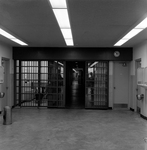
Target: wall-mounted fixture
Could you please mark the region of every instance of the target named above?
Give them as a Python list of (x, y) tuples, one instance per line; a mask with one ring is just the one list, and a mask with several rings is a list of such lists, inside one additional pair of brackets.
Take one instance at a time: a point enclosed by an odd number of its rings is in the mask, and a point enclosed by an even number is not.
[(127, 66), (127, 62), (120, 62), (120, 65), (121, 63), (123, 67), (126, 67)]
[(138, 100), (143, 100), (144, 98), (144, 94), (138, 94), (136, 95), (137, 99)]
[(6, 95), (5, 94), (4, 92), (0, 92), (0, 98), (2, 98)]
[(127, 65), (126, 61), (125, 63), (124, 61), (122, 64), (123, 67), (126, 67)]

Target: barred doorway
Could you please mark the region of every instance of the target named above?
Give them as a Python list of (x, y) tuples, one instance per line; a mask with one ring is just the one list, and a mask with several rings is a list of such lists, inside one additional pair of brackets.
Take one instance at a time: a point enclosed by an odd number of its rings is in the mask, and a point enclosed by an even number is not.
[(64, 61), (29, 61), (15, 60), (15, 106), (26, 107), (64, 107), (65, 105), (65, 82), (64, 67), (65, 69)]
[[(74, 65), (70, 62), (50, 60), (44, 61), (15, 60), (15, 80), (14, 87), (15, 85), (14, 92), (14, 100), (15, 106), (26, 107), (71, 107), (90, 108), (97, 108), (108, 109), (108, 90), (109, 84), (108, 80), (109, 76), (109, 63), (106, 61), (81, 61), (77, 62), (83, 65), (76, 67), (71, 66)], [(80, 75), (77, 79), (79, 80), (72, 80), (72, 76), (75, 75), (74, 70)], [(78, 99), (79, 99), (77, 102), (77, 97), (75, 95), (76, 92), (79, 92)], [(73, 89), (72, 92), (73, 92), (70, 96), (70, 85)], [(80, 88), (80, 92), (75, 90), (78, 88), (76, 83), (78, 83), (78, 87)], [(64, 73), (66, 68), (66, 74)], [(66, 91), (64, 90), (66, 86)]]
[(109, 76), (109, 63), (105, 61), (89, 61), (87, 62), (86, 63), (86, 85), (85, 83), (86, 87), (86, 94), (85, 92), (86, 97), (85, 107), (88, 108), (98, 108), (103, 109), (108, 108), (108, 90), (109, 84), (108, 80)]

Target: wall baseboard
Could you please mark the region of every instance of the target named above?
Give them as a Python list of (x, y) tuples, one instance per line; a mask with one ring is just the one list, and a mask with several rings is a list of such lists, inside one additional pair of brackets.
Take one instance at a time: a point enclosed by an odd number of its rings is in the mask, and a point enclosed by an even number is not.
[(128, 104), (113, 104), (113, 108), (128, 108)]
[(129, 109), (132, 111), (134, 111), (134, 109), (132, 108)]
[(147, 117), (141, 114), (140, 115), (143, 119), (147, 120)]

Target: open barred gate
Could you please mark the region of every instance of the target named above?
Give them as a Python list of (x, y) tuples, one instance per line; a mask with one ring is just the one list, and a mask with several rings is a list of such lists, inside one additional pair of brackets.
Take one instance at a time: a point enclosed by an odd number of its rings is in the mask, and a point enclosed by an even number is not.
[[(38, 61), (15, 60), (15, 89), (14, 93), (15, 97), (15, 106), (28, 107), (66, 107), (65, 90), (65, 85), (66, 79), (65, 75), (66, 67), (66, 62), (64, 61), (54, 61), (49, 60), (43, 61), (38, 60)], [(108, 108), (108, 87), (109, 69), (108, 65), (109, 63), (105, 61), (89, 61), (85, 62), (86, 66), (85, 77), (85, 96), (85, 108)]]
[(52, 61), (22, 61), (17, 60), (15, 63), (16, 68), (15, 72), (16, 76), (15, 77), (15, 105), (18, 105), (22, 107), (38, 107), (36, 106), (43, 107), (64, 107), (65, 105), (65, 86), (64, 65), (65, 67), (64, 62)]
[(104, 61), (94, 61), (92, 62), (87, 62), (86, 69), (86, 100), (85, 107), (88, 108), (108, 108), (108, 89), (109, 83), (108, 85), (109, 71), (109, 63)]

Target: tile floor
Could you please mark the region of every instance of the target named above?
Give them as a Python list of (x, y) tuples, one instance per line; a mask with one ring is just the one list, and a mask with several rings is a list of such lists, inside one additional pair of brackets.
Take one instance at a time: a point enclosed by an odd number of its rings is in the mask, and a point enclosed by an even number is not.
[(41, 109), (33, 108), (25, 108), (17, 109), (16, 108), (12, 110), (12, 125), (3, 125), (2, 114), (0, 117), (0, 150), (145, 150), (145, 146), (144, 137), (147, 137), (147, 120), (142, 119), (138, 114), (127, 110), (96, 110), (74, 109), (53, 109), (39, 108)]

